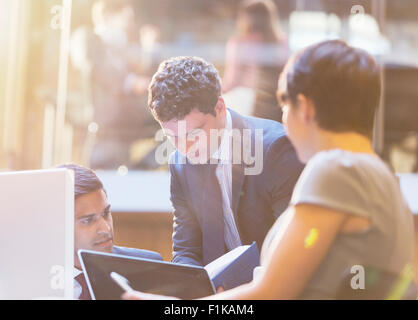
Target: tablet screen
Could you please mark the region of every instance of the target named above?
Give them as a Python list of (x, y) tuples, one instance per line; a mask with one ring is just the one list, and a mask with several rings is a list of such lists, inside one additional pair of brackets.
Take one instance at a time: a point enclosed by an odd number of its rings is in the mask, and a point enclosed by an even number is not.
[(98, 300), (113, 300), (120, 299), (123, 291), (110, 277), (110, 272), (116, 272), (127, 279), (133, 289), (145, 292), (178, 297), (184, 299), (195, 299), (213, 294), (214, 290), (211, 282), (205, 269), (201, 267), (190, 266), (138, 258), (127, 257), (111, 254), (80, 250), (79, 255), (82, 262), (83, 270), (87, 275), (86, 279), (90, 284), (91, 291), (93, 297)]

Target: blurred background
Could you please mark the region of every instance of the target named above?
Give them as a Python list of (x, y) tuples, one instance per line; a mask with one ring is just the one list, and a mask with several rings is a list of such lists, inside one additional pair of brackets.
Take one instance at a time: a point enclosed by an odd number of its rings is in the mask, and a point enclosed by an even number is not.
[[(1, 171), (48, 168), (64, 162), (73, 162), (96, 169), (108, 190), (115, 214), (116, 230), (126, 230), (115, 234), (119, 243), (157, 250), (168, 260), (171, 253), (171, 223), (168, 166), (155, 162), (154, 151), (162, 142), (154, 139), (158, 127), (147, 108), (147, 87), (160, 62), (169, 57), (181, 55), (197, 55), (213, 63), (218, 69), (223, 80), (223, 93), (228, 106), (244, 114), (281, 120), (275, 96), (277, 80), (284, 63), (293, 52), (310, 44), (327, 39), (341, 38), (372, 53), (383, 66), (384, 84), (382, 104), (376, 118), (374, 145), (379, 154), (399, 173), (418, 172), (418, 0), (387, 1), (383, 0), (272, 0), (261, 4), (238, 0), (104, 0), (0, 0), (0, 165)], [(142, 213), (140, 221), (133, 213)]]

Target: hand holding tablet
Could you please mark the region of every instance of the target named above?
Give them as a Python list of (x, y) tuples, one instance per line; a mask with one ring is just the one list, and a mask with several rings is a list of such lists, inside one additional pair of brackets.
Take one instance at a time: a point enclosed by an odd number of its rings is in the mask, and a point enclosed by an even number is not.
[(129, 282), (126, 278), (115, 272), (111, 272), (110, 275), (113, 280), (126, 292), (130, 292), (134, 291), (130, 285), (129, 286)]

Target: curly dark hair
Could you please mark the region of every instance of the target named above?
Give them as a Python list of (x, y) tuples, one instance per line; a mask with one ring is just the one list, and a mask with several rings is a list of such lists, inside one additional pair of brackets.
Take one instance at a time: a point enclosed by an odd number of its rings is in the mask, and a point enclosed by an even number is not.
[(221, 81), (217, 70), (212, 64), (200, 58), (196, 57), (180, 56), (163, 61), (154, 76), (149, 87), (149, 92), (148, 105), (155, 118), (159, 121), (165, 122), (174, 119), (182, 120), (187, 115), (195, 108), (203, 113), (217, 115), (214, 109), (221, 94)]

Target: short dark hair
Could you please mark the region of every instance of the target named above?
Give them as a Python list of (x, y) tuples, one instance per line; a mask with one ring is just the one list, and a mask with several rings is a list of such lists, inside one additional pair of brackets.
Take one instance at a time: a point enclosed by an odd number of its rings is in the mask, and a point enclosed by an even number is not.
[(187, 115), (195, 108), (203, 113), (217, 116), (214, 109), (221, 94), (221, 81), (217, 70), (212, 64), (198, 57), (194, 57), (180, 56), (163, 61), (160, 65), (157, 72), (153, 76), (149, 89), (148, 105), (155, 118), (160, 121), (165, 122), (174, 119), (182, 120)]
[(106, 193), (106, 192), (101, 181), (97, 176), (94, 171), (88, 168), (75, 164), (64, 164), (56, 167), (61, 168), (69, 169), (74, 171), (74, 191), (75, 199), (80, 196), (102, 189)]
[(286, 77), (287, 87), (287, 96), (291, 101), (293, 105), (297, 105), (297, 94), (303, 94), (314, 103), (316, 112), (316, 119), (320, 127), (326, 130), (337, 132), (353, 131), (370, 137), (373, 130), (375, 112), (380, 102), (381, 84), (380, 68), (373, 57), (364, 50), (352, 47), (340, 40), (329, 40), (308, 47), (295, 55), (288, 63), (282, 75)]

